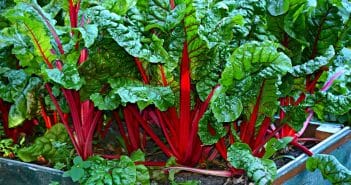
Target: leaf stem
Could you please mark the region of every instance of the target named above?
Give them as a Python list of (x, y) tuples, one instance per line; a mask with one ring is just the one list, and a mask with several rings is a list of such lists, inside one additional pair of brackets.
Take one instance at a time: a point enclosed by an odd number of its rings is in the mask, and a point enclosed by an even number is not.
[(141, 75), (142, 79), (144, 83), (145, 84), (149, 84), (150, 82), (145, 70), (143, 67), (141, 62), (140, 59), (135, 57), (134, 60)]
[(65, 117), (62, 110), (61, 109), (58, 102), (54, 96), (52, 92), (52, 90), (49, 84), (46, 83), (45, 86), (53, 103), (54, 103), (55, 107), (58, 112), (59, 116), (60, 116), (63, 123), (70, 137), (75, 149), (76, 150), (78, 154), (82, 154), (82, 152), (79, 146), (78, 145), (77, 141), (74, 135), (73, 134), (72, 130), (70, 128), (66, 118)]
[(180, 69), (180, 119), (180, 123), (178, 132), (179, 145), (180, 154), (186, 156), (187, 144), (191, 138), (189, 138), (190, 136), (191, 125), (190, 118), (191, 107), (190, 102), (191, 85), (190, 78), (190, 60), (188, 54), (188, 47), (186, 41), (185, 41), (183, 46), (182, 59)]
[(194, 168), (180, 166), (178, 167), (169, 167), (164, 170), (170, 170), (172, 169), (177, 170), (181, 170), (193, 172), (202, 174), (207, 175), (217, 176), (222, 177), (232, 177), (233, 173), (231, 171), (223, 170), (209, 170)]
[(243, 142), (246, 143), (250, 144), (251, 148), (252, 147), (251, 140), (253, 140), (254, 135), (255, 131), (255, 123), (256, 123), (259, 111), (260, 103), (262, 96), (263, 90), (265, 85), (265, 81), (263, 81), (260, 88), (258, 96), (256, 100), (256, 102), (251, 115), (250, 118), (249, 123), (248, 121), (247, 129), (243, 130), (245, 131), (243, 134)]

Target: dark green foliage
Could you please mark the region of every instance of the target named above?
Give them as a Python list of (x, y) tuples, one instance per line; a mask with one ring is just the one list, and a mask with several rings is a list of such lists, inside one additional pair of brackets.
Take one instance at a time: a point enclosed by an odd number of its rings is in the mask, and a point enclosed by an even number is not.
[(69, 171), (65, 172), (64, 176), (68, 176), (72, 178), (72, 180), (81, 184), (87, 185), (104, 184), (119, 185), (150, 184), (150, 179), (148, 169), (143, 165), (137, 165), (133, 162), (141, 162), (145, 160), (143, 153), (140, 150), (135, 152), (129, 157), (125, 156), (121, 156), (119, 160), (106, 160), (98, 156), (94, 156), (85, 161), (84, 161), (79, 157), (74, 158), (74, 164)]
[(54, 164), (57, 163), (62, 163), (69, 164), (69, 161), (72, 155), (73, 147), (70, 142), (68, 135), (63, 124), (56, 124), (43, 135), (45, 136), (37, 137), (33, 144), (28, 147), (25, 147), (18, 150), (18, 156), (22, 161), (29, 162), (36, 161), (39, 157), (43, 157), (50, 162)]
[(253, 180), (255, 184), (260, 185), (262, 185), (271, 184), (275, 178), (276, 174), (277, 173), (275, 164), (273, 161), (266, 159), (261, 159), (253, 156), (250, 148), (247, 144), (236, 142), (236, 143), (230, 146), (228, 150), (228, 160), (232, 166), (233, 165), (236, 168), (243, 169), (245, 170), (249, 178)]

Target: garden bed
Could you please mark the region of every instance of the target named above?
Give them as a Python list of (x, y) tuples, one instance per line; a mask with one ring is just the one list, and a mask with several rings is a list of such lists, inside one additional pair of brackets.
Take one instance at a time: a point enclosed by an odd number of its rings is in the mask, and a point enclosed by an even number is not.
[[(66, 178), (62, 177), (63, 173), (62, 171), (35, 164), (25, 163), (8, 159), (0, 158), (0, 173), (2, 174), (0, 178), (0, 184), (14, 185), (19, 184), (23, 185), (30, 184), (46, 185), (52, 182), (56, 182), (62, 185), (70, 185), (77, 184), (72, 182), (70, 178)], [(329, 137), (325, 139), (311, 148), (309, 149), (314, 153), (328, 153), (334, 156), (347, 167), (351, 169), (351, 131), (349, 127), (345, 127)], [(315, 182), (319, 181), (322, 183), (329, 183), (328, 181), (324, 180), (319, 172), (308, 172), (305, 168), (305, 163), (308, 157), (306, 154), (300, 154), (299, 156), (278, 169), (278, 176), (274, 183), (276, 185), (284, 184), (288, 185), (296, 184), (297, 180), (300, 182), (302, 181)], [(250, 184), (247, 177), (243, 176), (238, 178), (226, 178), (185, 172), (181, 172), (175, 175), (176, 182), (195, 181), (199, 181), (201, 185), (243, 185)], [(315, 136), (319, 124), (312, 124), (306, 131), (305, 137), (310, 137)], [(293, 153), (296, 153), (300, 151), (294, 150)], [(157, 184), (168, 184), (167, 182)]]

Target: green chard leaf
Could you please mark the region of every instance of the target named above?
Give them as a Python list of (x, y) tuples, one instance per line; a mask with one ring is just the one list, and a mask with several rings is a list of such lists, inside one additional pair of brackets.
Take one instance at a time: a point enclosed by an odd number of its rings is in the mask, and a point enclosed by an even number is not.
[[(41, 12), (46, 17), (46, 21), (50, 22), (53, 26), (56, 22), (52, 19), (51, 19), (49, 15), (45, 13), (35, 4), (19, 3), (14, 8), (9, 10), (5, 12), (5, 17), (14, 24), (18, 25), (17, 31), (23, 35), (27, 35), (31, 40), (36, 50), (33, 52), (25, 48), (21, 48), (27, 52), (32, 54), (37, 57), (36, 62), (40, 65), (44, 64), (51, 65), (51, 62), (57, 57), (51, 52), (53, 49), (51, 45), (51, 39), (46, 28), (44, 21), (39, 15)], [(29, 63), (27, 65), (30, 67), (36, 67)]]
[(130, 8), (136, 5), (137, 1), (138, 0), (117, 0), (119, 1), (113, 0), (106, 0), (108, 1), (103, 1), (102, 6), (114, 13), (115, 13), (119, 15), (125, 15)]
[(9, 68), (5, 67), (1, 67), (1, 72), (0, 91), (0, 95), (1, 99), (5, 100), (5, 101), (13, 103), (20, 95), (23, 90), (28, 82), (28, 75), (22, 70), (12, 70)]
[(270, 40), (274, 40), (271, 35), (268, 34), (267, 29), (267, 1), (255, 0), (238, 0), (234, 1), (228, 1), (228, 5), (229, 4), (234, 7), (234, 12), (236, 12), (243, 16), (243, 25), (236, 25), (233, 30), (234, 35), (234, 39), (231, 44), (236, 47), (241, 45), (249, 41), (255, 40), (259, 41)]
[(79, 90), (85, 82), (86, 81), (82, 78), (81, 78), (77, 68), (75, 64), (68, 63), (64, 65), (62, 71), (56, 68), (54, 69), (44, 69), (44, 74), (46, 74), (48, 78), (48, 79), (62, 86), (67, 89), (72, 89)]
[(338, 34), (342, 30), (344, 25), (342, 16), (339, 12), (339, 8), (333, 3), (329, 1), (318, 1), (318, 5), (309, 15), (307, 23), (306, 30), (307, 31), (305, 35), (310, 44), (311, 47), (308, 48), (310, 54), (313, 57), (324, 54), (328, 49), (330, 47), (328, 46), (337, 44), (338, 40)]
[(128, 103), (136, 103), (140, 109), (143, 109), (150, 105), (155, 105), (158, 109), (162, 111), (167, 110), (167, 108), (173, 105), (175, 101), (175, 97), (173, 92), (169, 86), (165, 87), (145, 85), (139, 81), (134, 80), (127, 78), (117, 78), (115, 79), (109, 79), (108, 81), (112, 90), (108, 94), (104, 95), (98, 93), (92, 94), (90, 98), (101, 108), (108, 110), (112, 110), (116, 108), (120, 104), (125, 105)]
[[(149, 171), (147, 167), (143, 165), (136, 165), (136, 180), (137, 184), (140, 183), (143, 185), (149, 185), (150, 183), (150, 176)], [(141, 161), (145, 161), (145, 154), (140, 150), (136, 150), (138, 151), (133, 152), (130, 157), (133, 162)]]
[(63, 177), (71, 177), (74, 182), (81, 181), (84, 177), (86, 174), (85, 169), (86, 169), (92, 166), (92, 163), (89, 161), (83, 161), (83, 160), (80, 156), (76, 156), (73, 160), (73, 165), (70, 170), (66, 171), (63, 175)]
[[(102, 88), (106, 87), (105, 89), (107, 90), (108, 79), (113, 78), (126, 78), (137, 79), (141, 77), (138, 72), (132, 57), (122, 48), (117, 45), (113, 39), (104, 38), (100, 38), (95, 41), (93, 46), (89, 50), (89, 56), (86, 62), (79, 66), (78, 70), (81, 77), (84, 78), (86, 83), (84, 83), (80, 90), (80, 94), (82, 99), (87, 99), (93, 95), (91, 94), (101, 93)], [(112, 105), (118, 102), (116, 98), (111, 96), (114, 94), (106, 92), (106, 94), (102, 93), (106, 99), (105, 104), (110, 99), (114, 102), (109, 105), (104, 105), (105, 109), (110, 109), (106, 107), (117, 106), (119, 105)], [(99, 107), (103, 108), (102, 101), (99, 100)], [(98, 95), (94, 95), (94, 99), (97, 99)]]
[[(223, 137), (228, 133), (223, 125), (223, 123), (218, 122), (214, 117), (213, 112), (212, 114), (210, 110), (206, 111), (199, 122), (199, 129), (198, 134), (200, 139), (204, 145), (212, 145), (218, 142), (219, 139)], [(214, 130), (210, 131), (209, 126)]]
[(236, 49), (231, 56), (222, 74), (220, 82), (223, 86), (227, 88), (232, 86), (235, 82), (235, 80), (242, 80), (245, 78), (250, 76), (251, 74), (258, 73), (258, 76), (262, 78), (272, 78), (280, 75), (284, 75), (291, 70), (291, 62), (288, 56), (281, 52), (278, 52), (276, 47), (273, 43), (265, 42), (251, 42), (243, 45)]
[(324, 56), (319, 56), (306, 62), (302, 64), (293, 66), (292, 70), (290, 73), (292, 76), (297, 77), (304, 76), (312, 74), (316, 71), (320, 69), (322, 66), (326, 66), (334, 56), (335, 54), (333, 47), (329, 47)]
[(120, 101), (121, 101), (119, 97), (115, 92), (112, 91), (105, 95), (103, 95), (99, 93), (95, 93), (90, 96), (90, 98), (94, 103), (94, 105), (98, 107), (100, 111), (101, 110), (113, 110), (117, 108), (121, 103)]
[(125, 185), (135, 184), (137, 177), (136, 178), (137, 173), (136, 172), (136, 168), (133, 161), (128, 157), (126, 156), (121, 156), (120, 160), (118, 162), (118, 168), (114, 168), (112, 171), (112, 175), (114, 184), (118, 184)]
[[(314, 68), (322, 64), (324, 59), (320, 58), (313, 61), (314, 58), (320, 56), (325, 56), (332, 45), (337, 52), (342, 48), (344, 44), (350, 40), (346, 35), (351, 25), (351, 21), (349, 21), (350, 11), (350, 2), (344, 1), (336, 3), (335, 1), (312, 1), (274, 1), (270, 2), (271, 6), (275, 6), (274, 4), (284, 5), (280, 2), (288, 2), (283, 4), (289, 4), (288, 10), (280, 6), (285, 14), (281, 15), (281, 14), (278, 15), (271, 11), (270, 12), (272, 16), (269, 17), (268, 25), (269, 25), (268, 29), (283, 43), (285, 47), (291, 50), (291, 54), (295, 65), (303, 65), (307, 60), (309, 64), (300, 67), (313, 67)], [(306, 68), (304, 70), (313, 71), (313, 69), (309, 70)]]
[(150, 8), (149, 8), (147, 17), (148, 21), (148, 25), (145, 28), (147, 31), (156, 28), (162, 30), (160, 31), (166, 32), (170, 31), (175, 28), (175, 26), (179, 25), (183, 19), (185, 14), (185, 8), (186, 8), (185, 4), (177, 4), (177, 6), (172, 10), (169, 4), (169, 1), (165, 0), (150, 0), (149, 3)]
[(32, 145), (28, 147), (22, 148), (18, 150), (18, 156), (22, 161), (27, 162), (31, 162), (37, 160), (38, 156), (42, 156), (46, 159), (54, 163), (61, 162), (66, 163), (68, 158), (70, 157), (71, 150), (73, 150), (73, 146), (70, 143), (69, 137), (67, 133), (63, 124), (56, 124), (43, 135), (45, 136), (38, 137)]
[(38, 108), (39, 110), (38, 96), (37, 94), (42, 84), (40, 79), (36, 77), (33, 77), (29, 79), (28, 83), (21, 93), (19, 91), (19, 95), (15, 100), (14, 104), (11, 106), (9, 114), (9, 127), (12, 128), (20, 125), (27, 119), (29, 120), (36, 116), (37, 112)]
[(168, 110), (166, 109), (174, 104), (174, 100), (175, 98), (172, 91), (169, 87), (158, 87), (142, 86), (136, 87), (131, 86), (129, 87), (122, 87), (117, 90), (116, 93), (120, 96), (121, 100), (124, 104), (129, 103), (137, 103), (140, 109), (144, 109), (145, 108), (151, 104), (153, 104), (159, 109), (162, 111)]
[(253, 180), (255, 184), (260, 185), (262, 185), (271, 184), (275, 178), (277, 171), (275, 164), (273, 161), (266, 159), (262, 159), (253, 156), (250, 148), (247, 144), (236, 142), (236, 143), (230, 146), (228, 150), (228, 160), (233, 167), (245, 170), (249, 178)]
[(303, 122), (304, 123), (307, 117), (306, 110), (305, 112), (306, 107), (304, 106), (298, 105), (300, 106), (287, 106), (281, 107), (282, 109), (285, 113), (284, 119), (282, 120), (281, 121), (282, 124), (287, 124), (296, 131), (300, 131), (303, 126)]
[[(185, 0), (186, 7), (184, 21), (185, 32), (189, 58), (191, 62), (191, 76), (193, 80), (195, 80), (199, 79), (198, 75), (195, 73), (200, 70), (197, 69), (211, 59), (209, 55), (207, 55), (209, 51), (209, 47), (207, 42), (199, 32), (200, 20), (202, 14), (201, 9), (202, 11), (203, 7), (198, 7), (194, 6), (196, 5), (193, 0)], [(202, 5), (198, 5), (200, 6), (204, 6), (203, 3)]]
[(265, 153), (263, 157), (261, 158), (265, 159), (268, 159), (272, 156), (278, 151), (285, 148), (293, 139), (292, 137), (286, 137), (279, 139), (273, 138), (268, 141), (265, 147)]
[(237, 119), (241, 114), (243, 107), (241, 102), (239, 98), (234, 96), (226, 96), (224, 92), (222, 92), (221, 88), (217, 88), (211, 100), (210, 107), (214, 115), (218, 122), (231, 122)]
[(95, 40), (98, 36), (98, 26), (95, 24), (87, 24), (82, 27), (79, 27), (78, 29), (81, 34), (85, 44), (84, 46), (88, 48), (94, 44)]
[(36, 116), (39, 108), (38, 97), (39, 90), (41, 89), (42, 82), (40, 78), (36, 77), (31, 77), (25, 73), (23, 69), (15, 70), (5, 67), (0, 67), (0, 98), (5, 101), (11, 103), (8, 120), (9, 122), (9, 127), (12, 128), (20, 125), (27, 119), (31, 119)]
[[(166, 51), (163, 46), (164, 40), (159, 38), (154, 34), (150, 34), (149, 30), (144, 30), (144, 24), (147, 19), (146, 15), (140, 10), (135, 7), (131, 8), (127, 13), (128, 17), (123, 19), (118, 15), (103, 8), (104, 7), (96, 6), (87, 11), (92, 13), (91, 17), (94, 23), (99, 25), (101, 29), (106, 29), (113, 39), (131, 55), (151, 63), (164, 63), (167, 61), (173, 60)], [(102, 21), (101, 18), (105, 18)]]
[(277, 100), (280, 94), (279, 88), (279, 84), (281, 84), (281, 76), (284, 75), (291, 70), (291, 63), (289, 58), (284, 54), (277, 51), (276, 47), (273, 43), (265, 42), (261, 43), (257, 42), (250, 42), (241, 46), (234, 51), (223, 71), (220, 82), (228, 95), (239, 97), (241, 102), (246, 102), (243, 105), (244, 115), (249, 118), (257, 101), (255, 99), (260, 98), (258, 114), (261, 118), (258, 121), (262, 120), (262, 116), (272, 117), (278, 107), (278, 102)]
[(289, 9), (289, 0), (269, 0), (268, 3), (268, 10), (270, 14), (274, 16), (278, 16), (283, 14), (287, 12)]
[(335, 115), (341, 115), (346, 113), (350, 111), (351, 109), (351, 92), (347, 93), (348, 94), (336, 95), (330, 92), (319, 92), (317, 93), (322, 101), (321, 101), (316, 104), (317, 108), (318, 106), (322, 106), (324, 110), (325, 111), (331, 113)]
[(141, 151), (137, 151), (132, 154), (131, 159), (127, 156), (121, 156), (119, 160), (107, 160), (99, 156), (93, 156), (84, 161), (79, 157), (75, 157), (74, 164), (69, 171), (65, 172), (64, 176), (70, 176), (75, 182), (77, 181), (81, 184), (85, 185), (100, 184), (121, 185), (125, 185), (150, 184), (150, 178), (148, 170), (144, 165), (135, 165), (134, 161), (143, 161), (144, 155)]
[(308, 158), (306, 162), (306, 166), (307, 170), (311, 171), (315, 171), (317, 168), (322, 174), (324, 179), (328, 179), (332, 184), (337, 185), (346, 185), (351, 183), (351, 171), (349, 170), (340, 163), (335, 157), (331, 155), (321, 154), (317, 154), (313, 156)]

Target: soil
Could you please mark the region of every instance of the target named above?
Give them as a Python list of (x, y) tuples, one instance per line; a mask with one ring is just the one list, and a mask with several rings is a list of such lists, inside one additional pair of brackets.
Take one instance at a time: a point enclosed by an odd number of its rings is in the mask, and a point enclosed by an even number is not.
[[(175, 181), (181, 183), (179, 182), (194, 181), (198, 181), (200, 185), (254, 185), (253, 183), (249, 181), (246, 175), (239, 177), (228, 178), (213, 176), (199, 174), (187, 172), (180, 172), (175, 175)], [(277, 156), (281, 155), (290, 156), (295, 158), (302, 154), (303, 152), (295, 147), (286, 148), (288, 149), (277, 154)], [(278, 169), (284, 165), (293, 160), (293, 159), (283, 157), (285, 158), (279, 158), (273, 161), (276, 163)], [(318, 143), (313, 141), (309, 141), (302, 144), (308, 148), (310, 148), (317, 144)], [(170, 185), (170, 183), (168, 182), (155, 182), (151, 184), (157, 185), (155, 184), (162, 185)], [(160, 159), (158, 155), (152, 155), (151, 159)], [(166, 158), (166, 156), (162, 156), (162, 154), (159, 156), (162, 158)], [(211, 166), (211, 163), (206, 165)]]
[(179, 173), (181, 174), (177, 174), (175, 178), (176, 182), (196, 181), (197, 181), (202, 185), (255, 185), (252, 183), (248, 182), (248, 180), (246, 176), (243, 176), (238, 178), (232, 177), (234, 178), (226, 178), (214, 176), (210, 176), (198, 174), (190, 173)]
[[(295, 158), (302, 154), (303, 152), (295, 147), (289, 147), (288, 150), (284, 151), (281, 152), (276, 155), (283, 155), (290, 156)], [(283, 158), (275, 159), (274, 161), (276, 164), (277, 168), (279, 168), (283, 166), (293, 160), (294, 159), (290, 158), (285, 157)], [(304, 143), (304, 146), (308, 148), (311, 148), (317, 144), (318, 144), (317, 142), (313, 141), (309, 141)]]

